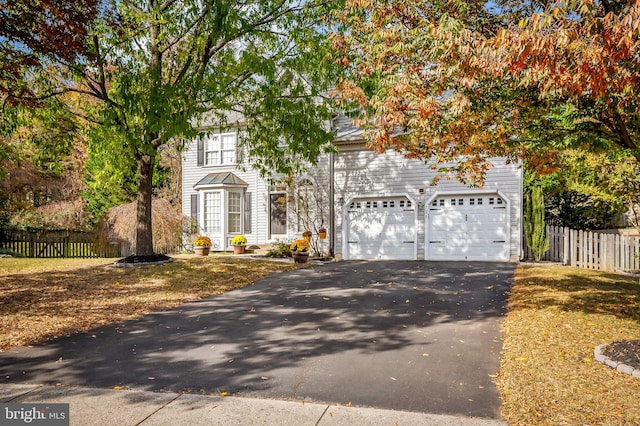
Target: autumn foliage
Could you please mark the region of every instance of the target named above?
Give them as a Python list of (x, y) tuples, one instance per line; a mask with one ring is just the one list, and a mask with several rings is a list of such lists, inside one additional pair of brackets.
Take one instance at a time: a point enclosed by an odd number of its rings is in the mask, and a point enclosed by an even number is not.
[(588, 145), (595, 149), (606, 145), (633, 150), (638, 148), (639, 111), (635, 93), (640, 77), (638, 48), (640, 25), (640, 2), (597, 2), (588, 0), (551, 3), (547, 6), (534, 2), (488, 2), (347, 0), (345, 10), (336, 16), (342, 26), (333, 33), (333, 44), (338, 54), (335, 59), (350, 75), (337, 86), (336, 95), (343, 104), (353, 106), (357, 113), (357, 124), (364, 126), (369, 145), (377, 151), (393, 149), (455, 173), (461, 181), (480, 181), (488, 167), (487, 159), (492, 156), (504, 156), (510, 160), (524, 159), (541, 172), (553, 170), (555, 152), (570, 143)]
[(13, 102), (35, 102), (38, 96), (24, 78), (25, 73), (37, 71), (47, 63), (58, 61), (69, 64), (81, 59), (91, 57), (88, 47), (89, 26), (97, 15), (97, 0), (0, 0), (0, 73), (0, 98), (6, 97)]

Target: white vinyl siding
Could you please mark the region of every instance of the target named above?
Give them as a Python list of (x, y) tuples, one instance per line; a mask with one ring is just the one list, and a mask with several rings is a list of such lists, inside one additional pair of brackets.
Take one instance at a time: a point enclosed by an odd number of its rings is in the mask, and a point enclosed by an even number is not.
[(297, 206), (297, 231), (302, 232), (310, 228), (309, 223), (314, 221), (316, 215), (317, 203), (315, 195), (316, 190), (312, 182), (308, 179), (304, 179), (298, 184), (296, 200)]

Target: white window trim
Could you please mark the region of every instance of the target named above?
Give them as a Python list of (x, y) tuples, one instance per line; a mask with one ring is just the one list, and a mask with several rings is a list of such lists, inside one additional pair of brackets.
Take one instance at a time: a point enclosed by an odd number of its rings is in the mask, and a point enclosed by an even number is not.
[[(204, 166), (214, 167), (217, 166), (237, 165), (237, 154), (238, 136), (236, 132), (228, 132), (226, 133), (214, 133), (207, 136), (204, 142)], [(222, 144), (223, 137), (233, 136), (233, 147), (223, 149)], [(208, 150), (209, 146), (213, 139), (218, 139), (218, 150)], [(209, 153), (216, 153), (218, 163), (209, 163)], [(225, 157), (224, 153), (232, 152), (232, 160), (227, 162), (224, 161)]]

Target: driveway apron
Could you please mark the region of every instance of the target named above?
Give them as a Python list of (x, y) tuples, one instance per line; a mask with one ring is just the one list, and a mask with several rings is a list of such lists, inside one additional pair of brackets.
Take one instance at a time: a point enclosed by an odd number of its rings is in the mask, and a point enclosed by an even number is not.
[(244, 288), (183, 305), (178, 308), (29, 347), (17, 348), (0, 354), (0, 381), (6, 383), (36, 383), (232, 395), (358, 405), (398, 410), (492, 418), (499, 418), (500, 398), (491, 377), (498, 371), (501, 346), (500, 321), (506, 310), (506, 296), (511, 286), (515, 265), (507, 263), (391, 261), (344, 261), (274, 275)]

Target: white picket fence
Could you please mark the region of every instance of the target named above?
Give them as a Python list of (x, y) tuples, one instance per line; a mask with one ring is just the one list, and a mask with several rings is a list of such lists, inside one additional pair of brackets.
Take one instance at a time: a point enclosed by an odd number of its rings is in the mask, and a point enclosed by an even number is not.
[[(550, 248), (543, 256), (543, 260), (561, 262), (565, 265), (577, 266), (582, 268), (616, 272), (640, 270), (640, 237), (626, 235), (616, 232), (591, 231), (575, 230), (564, 227), (547, 226), (547, 232), (550, 238)], [(531, 259), (530, 250), (523, 238), (524, 258)]]

